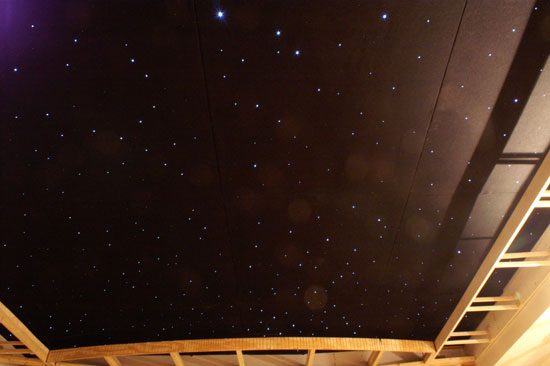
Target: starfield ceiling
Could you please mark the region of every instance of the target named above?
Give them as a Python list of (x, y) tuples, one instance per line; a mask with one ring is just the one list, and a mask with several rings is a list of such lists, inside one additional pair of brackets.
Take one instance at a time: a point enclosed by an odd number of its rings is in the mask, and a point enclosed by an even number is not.
[[(548, 57), (550, 34), (549, 3), (526, 1), (345, 1), (152, 1), (7, 1), (0, 3), (0, 39), (2, 222), (0, 249), (0, 299), (50, 348), (157, 340), (266, 336), (358, 336), (433, 340), (465, 290), (495, 236), (550, 145)], [(549, 221), (536, 211), (511, 248), (523, 249), (532, 245)], [(497, 272), (485, 290), (498, 292), (512, 272)], [(463, 322), (470, 326), (481, 318), (472, 317)]]

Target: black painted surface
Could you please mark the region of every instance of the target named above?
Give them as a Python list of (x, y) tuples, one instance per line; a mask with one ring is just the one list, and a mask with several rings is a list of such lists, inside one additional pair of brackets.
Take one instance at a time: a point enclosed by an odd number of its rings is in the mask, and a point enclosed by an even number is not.
[[(485, 32), (481, 20), (524, 25), (532, 9), (519, 1), (495, 10), (479, 2), (445, 1), (299, 2), (257, 1), (229, 2), (143, 1), (31, 1), (2, 3), (2, 111), (2, 217), (0, 297), (50, 348), (153, 340), (261, 336), (344, 336), (434, 339), (472, 277), (504, 217), (532, 174), (533, 165), (505, 170), (495, 179), (490, 175), (518, 119), (548, 54), (548, 41), (541, 30), (543, 6), (534, 11), (520, 47), (521, 29)], [(522, 248), (533, 244), (545, 216), (520, 236)], [(457, 101), (482, 78), (491, 82), (472, 94), (464, 111)], [(497, 276), (489, 289), (498, 293), (511, 272)], [(465, 66), (473, 49), (485, 55)], [(489, 56), (481, 43), (494, 41)], [(467, 223), (473, 211), (477, 226)]]

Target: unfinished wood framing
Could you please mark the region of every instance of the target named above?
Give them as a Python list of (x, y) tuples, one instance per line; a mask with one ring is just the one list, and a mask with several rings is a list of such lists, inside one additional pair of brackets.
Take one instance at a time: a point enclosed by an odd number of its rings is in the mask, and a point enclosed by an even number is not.
[(121, 366), (118, 356), (169, 354), (176, 366), (184, 366), (180, 353), (211, 353), (232, 351), (236, 353), (240, 366), (245, 366), (243, 351), (268, 351), (307, 350), (306, 366), (312, 366), (316, 350), (331, 351), (373, 351), (368, 364), (373, 366), (377, 364), (384, 351), (420, 353), (430, 354), (435, 352), (434, 342), (412, 340), (361, 338), (304, 337), (248, 338), (189, 340), (110, 345), (54, 350), (50, 351), (4, 306), (0, 302), (2, 314), (1, 323), (13, 334), (22, 338), (21, 341), (2, 341), (2, 346), (17, 346), (24, 345), (28, 347), (24, 349), (1, 349), (0, 353), (9, 354), (37, 354), (30, 346), (35, 347), (42, 355), (44, 359), (28, 358), (18, 356), (0, 355), (0, 362), (17, 365), (42, 366), (46, 363), (50, 365), (63, 366), (83, 366), (65, 361), (99, 358), (104, 358), (109, 366)]
[(477, 330), (473, 331), (465, 331), (453, 332), (450, 337), (457, 337), (476, 336), (487, 336), (488, 334), (488, 332), (484, 330)]
[(474, 337), (474, 339), (454, 340), (450, 340), (445, 343), (445, 345), (457, 345), (474, 344), (489, 343), (490, 341), (490, 339), (486, 338), (475, 339)]
[(32, 333), (2, 302), (0, 302), (0, 323), (20, 341), (42, 361), (46, 361), (49, 351), (47, 347), (35, 337)]
[(436, 352), (429, 357), (425, 362), (432, 365), (438, 354), (447, 343), (452, 334), (466, 313), (471, 310), (472, 304), (491, 275), (507, 251), (521, 229), (535, 208), (538, 207), (542, 197), (547, 193), (547, 189), (550, 183), (550, 153), (545, 157), (515, 208), (499, 234), (482, 264), (472, 280), (458, 304), (435, 340)]
[(545, 260), (547, 261), (522, 261), (504, 262), (500, 262), (496, 264), (495, 268), (516, 268), (529, 267), (533, 267), (550, 266), (550, 260)]
[(25, 349), (21, 348), (17, 349), (16, 348), (12, 349), (0, 349), (0, 355), (11, 354), (33, 354), (33, 352), (28, 349), (24, 348)]
[(516, 310), (520, 307), (516, 304), (512, 304), (508, 305), (500, 305), (478, 306), (472, 306), (468, 307), (467, 312), (480, 312), (501, 311), (505, 311)]
[(312, 366), (313, 364), (315, 354), (316, 350), (314, 349), (309, 349), (307, 353), (305, 366)]
[[(475, 365), (476, 359), (470, 355), (466, 357), (458, 357), (442, 358), (431, 361), (431, 365), (438, 366), (471, 366)], [(426, 361), (414, 361), (412, 362), (394, 363), (383, 366), (424, 366)]]
[(110, 366), (121, 366), (121, 364), (117, 357), (111, 356), (106, 356), (104, 358)]
[(276, 351), (299, 350), (347, 351), (385, 351), (431, 353), (435, 351), (433, 342), (427, 341), (388, 339), (360, 338), (307, 337), (279, 337), (271, 338), (256, 338), (209, 339), (136, 343), (62, 349), (49, 351), (48, 361), (52, 362), (96, 358), (108, 356), (119, 356), (165, 354), (174, 352), (185, 353), (205, 353), (245, 351)]
[(183, 360), (182, 359), (179, 353), (175, 352), (171, 352), (170, 355), (175, 365), (176, 366), (184, 366)]
[(539, 281), (536, 287), (523, 303), (520, 310), (514, 314), (512, 318), (506, 322), (504, 326), (493, 338), (490, 344), (480, 352), (478, 354), (478, 366), (491, 366), (497, 364), (506, 353), (538, 319), (546, 311), (550, 308), (550, 272), (547, 272), (543, 279)]
[[(301, 350), (307, 351), (305, 366), (313, 366), (316, 351), (371, 351), (366, 366), (377, 366), (384, 352), (401, 352), (422, 353), (427, 356), (421, 361), (393, 364), (397, 365), (467, 365), (475, 363), (474, 357), (436, 358), (443, 347), (474, 344), (492, 343), (488, 330), (454, 331), (467, 312), (498, 311), (515, 311), (522, 307), (516, 296), (476, 297), (496, 268), (515, 268), (550, 265), (550, 251), (511, 253), (506, 252), (532, 212), (537, 207), (549, 207), (550, 200), (541, 201), (542, 196), (550, 198), (550, 191), (546, 190), (550, 183), (550, 153), (545, 158), (519, 202), (496, 239), (490, 251), (456, 307), (434, 342), (410, 340), (362, 338), (310, 337), (287, 337), (181, 340), (110, 345), (50, 350), (37, 339), (4, 305), (0, 302), (0, 324), (4, 325), (19, 341), (1, 341), (0, 346), (27, 346), (23, 349), (12, 348), (0, 349), (0, 362), (24, 366), (41, 366), (45, 364), (59, 366), (78, 366), (64, 361), (104, 358), (109, 366), (121, 366), (118, 356), (156, 355), (169, 354), (176, 366), (185, 366), (179, 353), (202, 353), (235, 352), (240, 366), (245, 366), (243, 351), (278, 351)], [(18, 356), (9, 356), (12, 354), (34, 354), (39, 358), (29, 358)]]
[(545, 200), (537, 202), (535, 207), (538, 208), (550, 208), (550, 200)]
[(244, 357), (242, 351), (243, 350), (236, 350), (236, 353), (238, 361), (239, 366), (245, 366)]
[(523, 252), (507, 253), (502, 256), (502, 259), (517, 259), (528, 258), (541, 257), (545, 257), (550, 256), (550, 251), (537, 251), (535, 252)]
[(383, 351), (373, 351), (370, 356), (367, 362), (367, 366), (377, 366), (383, 354)]
[(473, 303), (496, 302), (505, 302), (514, 301), (517, 299), (512, 296), (498, 296), (496, 297), (478, 297), (473, 300)]
[(29, 358), (17, 356), (0, 356), (0, 363), (11, 364), (15, 365), (28, 366), (44, 366), (44, 362), (36, 358)]
[(18, 341), (0, 341), (0, 347), (7, 346), (23, 346), (24, 344), (22, 342)]

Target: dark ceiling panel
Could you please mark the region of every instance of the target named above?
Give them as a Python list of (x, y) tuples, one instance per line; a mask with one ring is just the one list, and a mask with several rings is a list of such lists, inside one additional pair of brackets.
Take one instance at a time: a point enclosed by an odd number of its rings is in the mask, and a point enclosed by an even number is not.
[(3, 232), (1, 298), (50, 347), (187, 337), (211, 337), (219, 327), (233, 336), (231, 325), (240, 323), (231, 303), (235, 285), (226, 239), (226, 227), (208, 115), (192, 4), (187, 2), (28, 1), (3, 3), (5, 53), (2, 82), (7, 107), (2, 113), (2, 202), (10, 209), (2, 212)]
[[(531, 93), (547, 55), (547, 41), (540, 34), (540, 19), (535, 12), (527, 26), (532, 7), (528, 3), (510, 2), (496, 8), (490, 2), (468, 1), (453, 52), (426, 140), (410, 197), (394, 250), (401, 257), (392, 259), (387, 271), (400, 272), (402, 268), (416, 268), (417, 280), (409, 283), (406, 294), (413, 296), (419, 292), (430, 294), (434, 300), (420, 304), (428, 309), (435, 301), (442, 306), (441, 312), (432, 312), (427, 328), (437, 333), (458, 301), (486, 252), (488, 241), (494, 239), (521, 192), (525, 187), (535, 167), (532, 163), (525, 165), (496, 165), (506, 143), (519, 119), (526, 101)], [(464, 256), (477, 255), (476, 261), (464, 262)], [(470, 327), (480, 320), (477, 316), (468, 318)], [(436, 216), (423, 208), (427, 207), (437, 207)], [(462, 248), (465, 239), (472, 250)], [(416, 224), (411, 231), (408, 222), (412, 220)], [(547, 135), (539, 139), (550, 141)], [(421, 243), (416, 238), (425, 238)]]
[[(540, 123), (521, 122), (522, 113), (548, 55), (542, 8), (532, 11), (532, 3), (524, 1), (458, 1), (329, 1), (325, 2), (235, 1), (45, 1), (2, 2), (0, 81), (6, 107), (1, 112), (2, 228), (0, 251), (0, 298), (51, 348), (154, 340), (285, 335), (346, 336), (434, 339), (443, 322), (457, 302), (502, 223), (535, 168), (532, 160), (527, 165), (497, 164), (507, 139), (494, 136), (520, 133), (511, 152), (536, 160), (550, 139), (535, 112), (547, 99), (535, 98), (525, 111)], [(510, 273), (499, 275), (490, 289), (499, 289)], [(523, 130), (537, 128), (537, 139), (523, 138)], [(522, 234), (518, 247), (530, 246), (534, 239)], [(526, 139), (533, 143), (533, 152), (521, 142)]]
[[(540, 74), (537, 84), (529, 97), (529, 100), (516, 127), (509, 140), (504, 151), (507, 154), (516, 154), (520, 153), (527, 154), (535, 152), (541, 154), (549, 150), (549, 142), (547, 137), (550, 133), (550, 124), (548, 120), (546, 111), (550, 108), (550, 70), (547, 59), (543, 68), (540, 69)], [(538, 31), (539, 35), (543, 35), (546, 39), (550, 39), (550, 35), (548, 31), (545, 27), (540, 27)]]
[[(453, 194), (458, 186), (489, 119), (494, 112), (496, 103), (513, 61), (531, 10), (530, 2), (513, 1), (501, 3), (496, 8), (492, 2), (476, 1), (468, 1), (454, 50), (426, 141), (413, 191), (428, 194)], [(514, 97), (526, 100), (530, 95), (517, 95), (506, 102), (510, 106), (514, 105)], [(478, 177), (466, 177), (472, 179)]]
[[(216, 136), (219, 141), (221, 170), (232, 230), (231, 241), (237, 252), (235, 264), (238, 278), (255, 278), (241, 285), (240, 291), (246, 298), (246, 313), (260, 317), (262, 309), (273, 317), (269, 322), (250, 327), (246, 335), (319, 335), (409, 337), (429, 336), (433, 331), (418, 334), (410, 330), (411, 318), (419, 319), (418, 314), (406, 314), (407, 302), (382, 300), (393, 290), (399, 295), (399, 285), (384, 280), (386, 266), (422, 146), (463, 9), (462, 2), (414, 4), (406, 0), (389, 6), (384, 2), (354, 3), (333, 2), (314, 4), (294, 3), (281, 7), (279, 2), (250, 2), (226, 6), (224, 20), (211, 18), (216, 9), (205, 3), (199, 11), (206, 70)], [(349, 316), (361, 313), (380, 314), (386, 325)], [(265, 304), (270, 297), (275, 303)]]

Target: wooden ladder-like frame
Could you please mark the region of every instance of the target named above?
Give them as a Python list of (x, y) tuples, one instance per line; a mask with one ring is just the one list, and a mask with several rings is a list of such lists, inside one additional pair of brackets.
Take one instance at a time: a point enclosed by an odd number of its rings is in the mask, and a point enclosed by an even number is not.
[(435, 353), (425, 356), (424, 363), (430, 365), (445, 346), (490, 343), (491, 339), (487, 331), (479, 330), (455, 332), (457, 327), (468, 312), (515, 311), (519, 309), (520, 304), (518, 299), (512, 296), (477, 297), (496, 268), (530, 268), (544, 266), (550, 266), (550, 251), (511, 253), (506, 252), (535, 208), (550, 208), (550, 152), (544, 159), (538, 169), (523, 195), (507, 221), (458, 304), (435, 340)]

